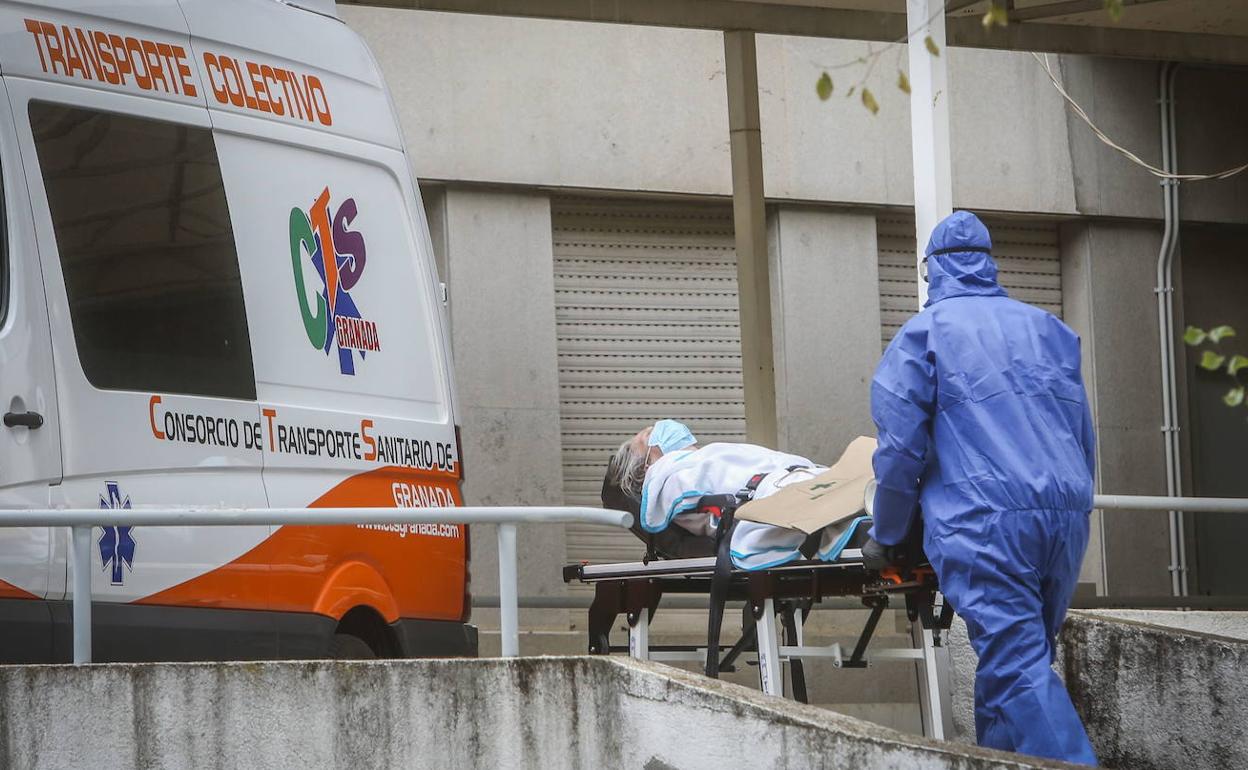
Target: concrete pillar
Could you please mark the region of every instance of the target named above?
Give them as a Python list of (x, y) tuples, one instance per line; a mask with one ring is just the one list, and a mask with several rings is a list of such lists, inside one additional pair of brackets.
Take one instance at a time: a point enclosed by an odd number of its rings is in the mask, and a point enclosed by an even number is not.
[[(1098, 438), (1098, 492), (1160, 496), (1166, 494), (1161, 401), (1157, 376), (1159, 357), (1154, 291), (1156, 260), (1161, 241), (1161, 225), (1082, 222), (1063, 226), (1061, 236), (1064, 317), (1083, 339), (1083, 375), (1093, 406)], [(1165, 514), (1130, 511), (1108, 511), (1094, 515), (1092, 540), (1081, 580), (1096, 582), (1100, 593), (1118, 596), (1139, 595), (1170, 595), (1168, 519)]]
[(733, 192), (735, 241), (738, 270), (738, 298), (747, 439), (753, 443), (774, 447), (777, 440), (775, 376), (771, 322), (771, 298), (764, 199), (762, 150), (759, 110), (757, 56), (754, 32), (726, 31), (724, 36)]
[[(448, 188), (443, 198), (445, 259), (450, 295), (452, 342), (466, 473), (464, 489), (466, 504), (562, 504), (561, 448), (554, 308), (553, 262), (549, 198), (541, 195)], [(519, 592), (521, 596), (562, 596), (567, 592), (559, 574), (566, 557), (562, 525), (519, 528)], [(472, 591), (479, 595), (498, 595), (495, 528), (475, 527), (472, 534)], [(567, 628), (567, 611), (521, 610), (521, 629), (542, 625)], [(496, 628), (496, 612), (475, 612), (474, 619), (483, 626)]]
[(772, 297), (780, 448), (830, 464), (855, 436), (875, 434), (869, 411), (870, 381), (881, 352), (876, 226), (873, 214), (842, 212), (811, 208), (779, 207), (767, 218), (773, 276)]

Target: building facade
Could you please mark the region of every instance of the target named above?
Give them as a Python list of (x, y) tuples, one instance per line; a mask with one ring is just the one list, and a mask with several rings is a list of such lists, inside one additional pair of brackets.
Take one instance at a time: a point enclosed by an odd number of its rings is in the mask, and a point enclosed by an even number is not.
[[(703, 440), (740, 440), (744, 431), (723, 44), (719, 33), (350, 7), (339, 13), (370, 44), (389, 82), (419, 179), (448, 300), (470, 504), (596, 504), (606, 460), (622, 440), (659, 417), (684, 418)], [(758, 51), (780, 447), (828, 463), (857, 435), (872, 434), (868, 386), (883, 345), (916, 308), (908, 99), (895, 85), (905, 50), (888, 46), (869, 75), (855, 61), (879, 45), (760, 35)], [(950, 104), (955, 207), (980, 212), (991, 229), (1009, 293), (1061, 316), (1083, 336), (1085, 373), (1099, 431), (1098, 491), (1121, 494), (1166, 494), (1156, 289), (1164, 225), (1161, 187), (1155, 178), (1103, 145), (1071, 111), (1029, 54), (951, 48), (949, 62)], [(1248, 325), (1248, 173), (1230, 180), (1181, 185), (1175, 326)], [(1184, 493), (1226, 496), (1248, 495), (1248, 414), (1220, 404), (1226, 382), (1201, 371), (1179, 345)], [(1065, 56), (1053, 58), (1066, 88), (1110, 136), (1155, 165), (1160, 159), (1158, 63)], [(1234, 117), (1248, 108), (1248, 72), (1188, 67), (1177, 75), (1179, 169), (1210, 172), (1248, 160), (1248, 137)], [(1165, 513), (1097, 512), (1082, 578), (1098, 595), (1167, 595), (1171, 586), (1170, 531)], [(641, 548), (630, 534), (568, 526), (521, 529), (521, 596), (565, 596), (558, 567), (575, 560), (636, 559)], [(1234, 543), (1248, 535), (1248, 525), (1228, 516), (1187, 517), (1188, 572), (1193, 593), (1248, 594)], [(493, 594), (495, 574), (491, 532), (473, 531), (475, 592)], [(566, 610), (526, 614), (525, 623), (568, 628)], [(834, 76), (833, 98), (821, 102), (813, 85), (825, 69)], [(881, 109), (873, 115), (857, 101), (863, 86), (872, 89)]]

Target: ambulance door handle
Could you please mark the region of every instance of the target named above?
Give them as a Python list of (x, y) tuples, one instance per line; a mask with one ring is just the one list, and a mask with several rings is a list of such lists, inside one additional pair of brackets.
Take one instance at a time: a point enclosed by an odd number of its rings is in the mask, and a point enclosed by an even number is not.
[(10, 412), (4, 414), (3, 419), (4, 425), (11, 428), (18, 427), (25, 427), (32, 430), (40, 428), (44, 423), (44, 419), (40, 413), (30, 411), (20, 413)]

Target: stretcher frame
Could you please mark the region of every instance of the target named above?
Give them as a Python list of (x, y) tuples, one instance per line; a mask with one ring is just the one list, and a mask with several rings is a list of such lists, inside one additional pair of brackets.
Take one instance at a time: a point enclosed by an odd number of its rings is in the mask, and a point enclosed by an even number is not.
[[(606, 564), (577, 564), (564, 567), (564, 581), (594, 584), (595, 594), (588, 616), (589, 654), (627, 653), (641, 660), (705, 662), (705, 674), (717, 678), (720, 671), (730, 671), (741, 656), (752, 654), (759, 670), (760, 690), (771, 695), (785, 697), (783, 665), (788, 664), (793, 698), (807, 703), (803, 658), (830, 658), (836, 668), (862, 668), (885, 662), (915, 662), (924, 735), (943, 740), (952, 730), (947, 649), (940, 642), (952, 619), (952, 608), (940, 595), (934, 572), (927, 566), (878, 572), (864, 567), (859, 549), (846, 549), (836, 561), (801, 560), (762, 570), (750, 571), (733, 568), (724, 548), (718, 556)], [(710, 598), (707, 645), (651, 645), (649, 628), (664, 594), (704, 594)], [(824, 646), (806, 645), (803, 630), (809, 614), (826, 597), (857, 597), (871, 611), (853, 650), (847, 656), (839, 642)], [(903, 600), (911, 628), (912, 649), (867, 650), (883, 612)], [(720, 645), (719, 632), (724, 607), (727, 601), (745, 601), (741, 638), (732, 645)], [(620, 614), (625, 614), (629, 629), (628, 647), (611, 646), (610, 632)]]

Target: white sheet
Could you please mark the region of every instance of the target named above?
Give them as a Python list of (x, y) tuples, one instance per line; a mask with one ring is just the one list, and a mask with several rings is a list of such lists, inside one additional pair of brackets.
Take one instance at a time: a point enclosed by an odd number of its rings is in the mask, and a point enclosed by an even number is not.
[[(697, 449), (679, 450), (663, 456), (649, 468), (643, 487), (641, 506), (641, 527), (650, 532), (661, 531), (673, 523), (699, 535), (714, 535), (716, 522), (709, 514), (692, 512), (703, 495), (734, 494), (744, 488), (755, 474), (767, 473), (755, 492), (755, 498), (766, 497), (788, 484), (806, 480), (826, 469), (806, 458), (749, 444), (713, 443)], [(739, 568), (753, 570), (776, 566), (800, 558), (799, 548), (806, 536), (803, 532), (741, 520), (733, 532), (731, 551), (734, 564)], [(852, 522), (847, 526), (824, 529), (818, 555), (825, 560), (835, 560), (853, 528)], [(800, 470), (788, 471), (792, 466), (801, 466)]]

